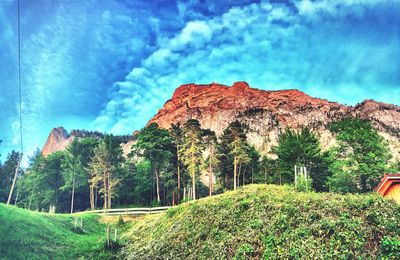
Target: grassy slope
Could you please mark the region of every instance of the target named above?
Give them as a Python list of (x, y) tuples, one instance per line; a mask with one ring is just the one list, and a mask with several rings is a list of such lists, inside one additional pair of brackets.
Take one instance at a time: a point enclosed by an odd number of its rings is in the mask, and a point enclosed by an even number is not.
[(86, 214), (75, 217), (83, 220), (83, 230), (74, 228), (74, 217), (71, 216), (65, 215), (53, 215), (29, 211), (11, 206), (0, 204), (0, 259), (76, 259), (80, 257), (85, 258), (106, 258), (107, 256), (102, 251), (104, 243), (104, 226), (99, 223), (97, 216)]
[(149, 216), (135, 222), (126, 236), (127, 244), (122, 253), (124, 257), (131, 259), (209, 259), (234, 258), (238, 259), (265, 258), (269, 259), (284, 258), (315, 258), (324, 256), (328, 259), (334, 257), (347, 258), (351, 257), (373, 258), (379, 255), (393, 255), (400, 254), (400, 207), (375, 195), (341, 195), (329, 193), (321, 194), (296, 192), (291, 187), (268, 185), (251, 185), (239, 190), (181, 205), (168, 211), (164, 214)]

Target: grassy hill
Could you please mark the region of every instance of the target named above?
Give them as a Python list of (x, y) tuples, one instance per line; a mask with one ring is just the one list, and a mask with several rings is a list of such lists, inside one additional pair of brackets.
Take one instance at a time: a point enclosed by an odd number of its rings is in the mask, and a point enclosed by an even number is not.
[(329, 193), (322, 194), (296, 192), (292, 187), (268, 185), (251, 185), (239, 190), (181, 205), (168, 211), (164, 214), (149, 216), (135, 222), (125, 236), (127, 243), (120, 256), (130, 259), (221, 259), (230, 258), (240, 259), (317, 258), (324, 256), (328, 258), (375, 258), (379, 256), (395, 257), (400, 255), (400, 207), (390, 201), (386, 201), (377, 195), (341, 195)]
[[(109, 254), (103, 251), (104, 245), (104, 225), (99, 222), (97, 216), (86, 214), (73, 217), (68, 215), (39, 213), (0, 204), (0, 259), (70, 259), (87, 258), (91, 259), (108, 258)], [(82, 228), (79, 226), (82, 219)], [(75, 226), (74, 222), (78, 223)]]
[[(121, 232), (125, 232), (119, 242), (125, 244), (120, 252), (105, 251), (104, 231), (105, 225), (99, 222), (99, 217), (89, 214), (73, 215), (54, 215), (29, 211), (0, 204), (0, 259), (109, 259), (114, 257), (132, 259), (244, 259), (319, 258), (323, 255), (327, 258), (394, 258), (400, 255), (400, 207), (392, 202), (383, 199), (377, 195), (341, 195), (329, 193), (300, 193), (287, 186), (263, 185), (250, 185), (236, 191), (191, 202), (169, 209), (166, 213), (137, 218), (118, 227)], [(111, 222), (117, 223), (118, 218), (111, 218)], [(79, 226), (82, 218), (82, 230)], [(76, 227), (74, 219), (78, 219)]]

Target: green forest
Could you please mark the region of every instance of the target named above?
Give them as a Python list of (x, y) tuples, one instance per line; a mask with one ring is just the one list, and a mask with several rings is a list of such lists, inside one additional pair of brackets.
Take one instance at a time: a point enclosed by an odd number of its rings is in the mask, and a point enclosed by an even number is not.
[[(43, 157), (39, 151), (29, 159), (29, 167), (18, 170), (16, 184), (10, 198), (10, 203), (31, 210), (66, 213), (101, 208), (172, 205), (236, 189), (247, 184), (290, 184), (300, 191), (351, 193), (366, 193), (372, 191), (385, 173), (399, 171), (400, 163), (392, 160), (387, 144), (368, 121), (357, 118), (348, 118), (329, 124), (329, 130), (336, 136), (337, 144), (327, 151), (322, 151), (319, 139), (310, 129), (305, 128), (298, 132), (288, 129), (280, 134), (277, 146), (273, 147), (272, 152), (275, 156), (262, 155), (246, 140), (247, 126), (236, 121), (231, 123), (219, 137), (210, 129), (203, 129), (197, 120), (192, 119), (181, 125), (172, 125), (169, 130), (160, 128), (155, 122), (147, 126), (139, 132), (128, 156), (124, 156), (120, 144), (124, 140), (112, 135), (75, 138), (66, 149)], [(19, 152), (11, 151), (0, 165), (0, 202), (6, 202), (9, 196), (16, 169), (21, 157)]]

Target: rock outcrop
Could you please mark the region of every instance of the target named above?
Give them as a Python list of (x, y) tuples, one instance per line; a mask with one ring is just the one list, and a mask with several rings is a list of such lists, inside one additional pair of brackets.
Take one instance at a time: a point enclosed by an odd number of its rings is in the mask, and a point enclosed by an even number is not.
[[(99, 140), (104, 137), (103, 133), (97, 131), (77, 130), (72, 130), (69, 134), (62, 126), (52, 129), (46, 142), (42, 149), (42, 155), (45, 156), (57, 151), (61, 151), (65, 150), (70, 143), (76, 138), (82, 138), (91, 137)], [(134, 132), (133, 135), (129, 135), (115, 136), (121, 147), (124, 155), (126, 155), (130, 153), (131, 146), (133, 145), (134, 141), (137, 137), (138, 132)]]
[(42, 149), (42, 156), (46, 156), (54, 152), (64, 150), (73, 139), (63, 127), (60, 126), (56, 128), (53, 128), (49, 135), (45, 144)]
[(215, 83), (207, 85), (186, 84), (177, 88), (171, 99), (166, 102), (161, 110), (150, 120), (149, 124), (153, 122), (158, 123), (160, 127), (167, 128), (176, 123), (184, 124), (188, 119), (198, 119), (203, 128), (208, 128), (220, 135), (230, 122), (237, 120), (249, 126), (249, 131), (247, 137), (250, 143), (264, 153), (270, 152), (272, 146), (276, 145), (279, 133), (289, 127), (296, 130), (307, 127), (314, 131), (319, 136), (323, 148), (327, 149), (335, 143), (335, 138), (327, 128), (330, 122), (347, 117), (357, 116), (370, 120), (382, 136), (387, 140), (395, 158), (400, 158), (400, 107), (371, 100), (367, 100), (353, 107), (312, 97), (298, 90), (266, 91), (252, 88), (245, 82), (236, 82), (231, 87)]

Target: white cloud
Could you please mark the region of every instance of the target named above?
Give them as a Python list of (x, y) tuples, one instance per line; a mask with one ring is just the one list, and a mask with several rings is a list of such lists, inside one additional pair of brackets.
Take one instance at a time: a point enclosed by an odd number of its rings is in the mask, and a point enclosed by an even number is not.
[[(355, 103), (371, 94), (368, 90), (382, 82), (390, 88), (390, 84), (379, 78), (391, 66), (388, 78), (396, 73), (393, 69), (400, 68), (396, 57), (400, 57), (399, 48), (392, 45), (371, 42), (370, 36), (358, 35), (357, 29), (353, 29), (340, 19), (330, 24), (316, 24), (314, 28), (309, 28), (309, 21), (304, 21), (302, 15), (317, 15), (321, 11), (334, 15), (341, 14), (343, 6), (364, 5), (357, 1), (346, 1), (340, 5), (332, 1), (313, 2), (304, 0), (297, 4), (301, 15), (294, 14), (289, 7), (282, 5), (272, 5), (268, 3), (254, 4), (241, 8), (232, 8), (221, 16), (206, 21), (202, 20), (191, 21), (178, 33), (173, 38), (159, 42), (159, 47), (146, 59), (141, 62), (142, 66), (134, 68), (123, 82), (117, 83), (113, 97), (93, 124), (99, 129), (119, 133), (129, 133), (144, 126), (147, 122), (172, 95), (175, 88), (182, 84), (193, 82), (200, 83), (218, 82), (231, 85), (234, 81), (245, 80), (255, 87), (267, 89), (298, 88), (311, 94), (324, 98), (328, 98), (346, 103)], [(385, 102), (396, 102), (396, 99), (374, 92), (376, 99), (386, 98)], [(398, 35), (385, 35), (397, 44), (399, 39)], [(347, 9), (346, 13), (359, 12), (357, 7)], [(185, 6), (180, 6), (180, 11), (184, 10)], [(343, 28), (343, 32), (334, 28)], [(377, 62), (383, 66), (377, 67)], [(367, 5), (372, 5), (372, 0)], [(340, 91), (335, 91), (336, 86)]]

